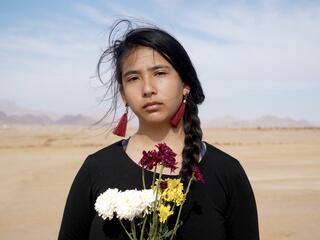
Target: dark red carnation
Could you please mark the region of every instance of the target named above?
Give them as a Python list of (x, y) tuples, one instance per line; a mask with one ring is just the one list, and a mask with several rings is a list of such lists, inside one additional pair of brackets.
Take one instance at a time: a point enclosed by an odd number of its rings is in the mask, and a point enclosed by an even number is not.
[(170, 147), (165, 143), (159, 143), (159, 144), (155, 146), (159, 149), (158, 154), (159, 164), (165, 166), (163, 167), (170, 168), (171, 170), (171, 172), (178, 168), (176, 165), (177, 165), (177, 162), (175, 158), (176, 155)]
[(145, 169), (151, 170), (158, 164), (171, 169), (171, 172), (178, 168), (176, 165), (177, 165), (176, 158), (175, 160), (176, 153), (174, 153), (172, 149), (164, 143), (159, 143), (159, 144), (155, 146), (158, 148), (158, 151), (154, 150), (148, 151), (149, 152), (143, 151), (143, 155), (140, 161), (139, 162), (140, 165)]
[(200, 182), (204, 183), (204, 179), (202, 174), (198, 166), (194, 165), (192, 167), (193, 174), (194, 172), (194, 177), (196, 181), (200, 181)]
[(157, 165), (158, 161), (158, 154), (156, 150), (152, 150), (147, 152), (145, 151), (143, 151), (143, 155), (140, 161), (139, 162), (140, 165), (145, 169), (151, 170)]
[(168, 185), (167, 181), (163, 181), (163, 179), (160, 183), (160, 187), (163, 191), (164, 190), (168, 187)]

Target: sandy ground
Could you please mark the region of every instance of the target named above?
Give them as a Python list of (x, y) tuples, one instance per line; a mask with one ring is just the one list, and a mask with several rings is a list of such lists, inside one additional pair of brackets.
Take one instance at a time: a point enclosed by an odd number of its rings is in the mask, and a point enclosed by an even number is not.
[[(0, 206), (0, 240), (13, 240), (20, 239), (31, 240), (56, 239), (59, 228), (65, 202), (71, 183), (78, 169), (87, 155), (119, 139), (111, 135), (106, 136), (102, 129), (51, 127), (41, 128), (16, 127), (0, 129), (0, 187), (1, 191)], [(320, 239), (319, 225), (320, 221), (320, 129), (204, 129), (204, 140), (225, 151), (239, 160), (245, 169), (253, 187), (258, 208), (259, 222), (261, 239), (270, 240), (280, 240), (284, 239), (297, 240)]]

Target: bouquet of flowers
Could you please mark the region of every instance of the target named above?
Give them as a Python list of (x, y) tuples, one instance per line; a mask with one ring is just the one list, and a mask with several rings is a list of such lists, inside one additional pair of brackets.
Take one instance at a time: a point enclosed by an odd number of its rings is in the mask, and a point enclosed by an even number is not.
[[(130, 240), (173, 239), (177, 230), (182, 223), (180, 220), (181, 211), (186, 199), (192, 181), (204, 181), (201, 173), (197, 167), (193, 165), (193, 174), (185, 188), (180, 179), (162, 178), (163, 168), (169, 168), (172, 172), (177, 168), (176, 155), (169, 146), (164, 143), (160, 143), (156, 146), (159, 150), (143, 151), (143, 155), (139, 163), (142, 167), (142, 182), (144, 189), (140, 190), (135, 189), (131, 190), (120, 191), (115, 188), (110, 188), (99, 195), (95, 203), (95, 209), (104, 220), (116, 217), (120, 223)], [(145, 169), (154, 171), (151, 187), (148, 190), (146, 187), (144, 173)], [(168, 220), (177, 209), (178, 213), (173, 229), (169, 229)], [(123, 220), (130, 220), (130, 230), (125, 227)], [(160, 166), (159, 178), (156, 179), (156, 171)]]

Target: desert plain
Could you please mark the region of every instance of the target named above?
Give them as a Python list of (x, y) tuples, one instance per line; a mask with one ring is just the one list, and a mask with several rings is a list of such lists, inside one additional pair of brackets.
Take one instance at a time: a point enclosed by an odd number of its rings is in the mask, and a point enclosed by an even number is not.
[[(52, 240), (57, 238), (66, 198), (73, 179), (86, 156), (120, 139), (112, 134), (107, 134), (102, 127), (69, 127), (53, 126), (47, 127), (5, 126), (0, 129), (0, 187), (1, 191), (0, 206), (0, 240), (14, 240), (18, 239), (31, 240)], [(238, 159), (246, 171), (254, 191), (258, 210), (260, 236), (261, 240), (309, 240), (320, 239), (320, 128), (289, 128), (269, 129), (258, 128), (220, 129), (203, 129), (203, 139)], [(134, 133), (135, 129), (129, 129), (128, 135)]]

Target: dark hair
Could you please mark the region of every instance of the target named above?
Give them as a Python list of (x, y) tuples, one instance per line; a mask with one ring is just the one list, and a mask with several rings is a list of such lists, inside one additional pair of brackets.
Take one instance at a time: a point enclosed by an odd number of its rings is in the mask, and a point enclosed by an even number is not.
[[(154, 26), (146, 26), (134, 27), (132, 23), (128, 20), (118, 20), (112, 27), (109, 35), (108, 48), (104, 51), (99, 60), (97, 67), (97, 73), (100, 80), (103, 84), (107, 86), (106, 96), (111, 89), (112, 93), (112, 104), (103, 118), (107, 117), (110, 113), (114, 111), (112, 123), (115, 117), (117, 106), (119, 90), (122, 90), (122, 68), (121, 70), (122, 62), (131, 51), (140, 46), (152, 48), (168, 61), (178, 73), (183, 82), (190, 86), (190, 92), (187, 99), (185, 114), (183, 118), (184, 122), (184, 129), (185, 135), (184, 146), (182, 154), (183, 161), (180, 173), (183, 182), (188, 181), (192, 174), (192, 164), (197, 165), (200, 154), (202, 139), (202, 130), (200, 124), (200, 120), (198, 116), (198, 104), (202, 103), (205, 97), (199, 80), (197, 74), (187, 53), (180, 43), (176, 39), (166, 32)], [(114, 70), (108, 82), (104, 82), (101, 78), (101, 64), (105, 62), (109, 62)], [(123, 23), (126, 28), (120, 28)], [(121, 29), (126, 30), (120, 34)]]

